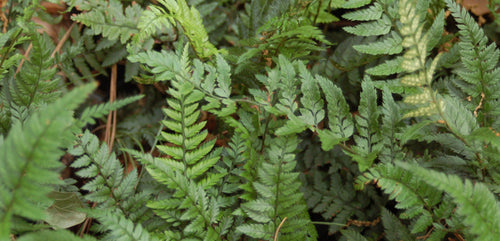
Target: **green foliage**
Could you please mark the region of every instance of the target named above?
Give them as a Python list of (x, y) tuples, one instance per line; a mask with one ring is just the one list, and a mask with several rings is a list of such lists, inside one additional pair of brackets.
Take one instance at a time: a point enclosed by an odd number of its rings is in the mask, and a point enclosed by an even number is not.
[(499, 32), (490, 26), (480, 27), (471, 14), (453, 1), (378, 0), (250, 1), (211, 0), (135, 0), (66, 0), (66, 12), (62, 13), (55, 4), (12, 0), (0, 9), (3, 26), (0, 44), (0, 240), (394, 240), (499, 240), (500, 146), (497, 71), (499, 52), (494, 38)]
[(371, 81), (367, 78), (363, 83), (359, 111), (359, 116), (356, 116), (356, 126), (359, 134), (353, 137), (357, 145), (352, 147), (352, 152), (348, 152), (358, 164), (360, 171), (364, 171), (371, 166), (381, 148), (380, 138), (378, 130), (379, 126), (377, 120), (379, 115), (376, 104), (376, 92)]
[(255, 238), (269, 240), (273, 239), (296, 240), (312, 240), (316, 239), (316, 232), (311, 226), (304, 201), (300, 192), (298, 192), (301, 184), (298, 180), (298, 173), (292, 172), (295, 167), (294, 155), (291, 153), (296, 149), (298, 138), (284, 137), (271, 140), (269, 151), (266, 155), (265, 161), (257, 170), (258, 181), (254, 182), (253, 185), (258, 194), (256, 199), (242, 204), (241, 208), (246, 215), (251, 218), (253, 222), (246, 223), (238, 227), (238, 230), (243, 233)]
[[(3, 119), (2, 124), (4, 133), (10, 128), (9, 125), (17, 121), (24, 122), (27, 117), (36, 109), (45, 104), (51, 103), (60, 96), (59, 87), (59, 80), (54, 78), (57, 69), (53, 67), (54, 61), (50, 56), (53, 47), (51, 46), (47, 37), (42, 37), (37, 34), (33, 33), (29, 38), (33, 47), (28, 62), (27, 60), (17, 74), (13, 70), (5, 76), (2, 82), (2, 92), (0, 95), (0, 100), (4, 107), (2, 110)], [(16, 61), (16, 57), (12, 55), (11, 59)], [(6, 67), (12, 64), (8, 63)], [(35, 31), (33, 28), (31, 31)]]
[[(98, 138), (87, 131), (77, 139), (78, 145), (74, 146), (68, 153), (80, 157), (71, 164), (71, 167), (80, 169), (75, 173), (80, 177), (90, 179), (87, 183), (80, 188), (88, 192), (84, 197), (86, 201), (95, 203), (95, 207), (89, 214), (95, 217), (102, 223), (107, 223), (108, 229), (111, 233), (106, 235), (105, 240), (114, 240), (125, 235), (138, 236), (128, 240), (147, 240), (147, 232), (141, 233), (141, 228), (139, 224), (136, 230), (130, 234), (125, 234), (116, 231), (115, 227), (109, 226), (114, 223), (118, 223), (120, 228), (126, 230), (126, 226), (132, 224), (132, 221), (137, 222), (145, 222), (151, 215), (144, 206), (149, 198), (148, 193), (136, 192), (136, 188), (139, 182), (136, 169), (126, 174), (121, 163), (116, 157), (114, 153), (109, 153), (109, 147), (105, 144), (99, 145)], [(109, 210), (118, 209), (114, 212)]]
[(50, 185), (61, 184), (57, 170), (62, 166), (58, 159), (64, 153), (59, 149), (67, 146), (67, 142), (71, 143), (74, 138), (71, 131), (74, 123), (72, 115), (72, 111), (78, 106), (95, 87), (95, 85), (86, 85), (85, 87), (76, 89), (67, 94), (33, 114), (23, 123), (19, 121), (14, 123), (5, 139), (0, 142), (1, 158), (1, 172), (0, 231), (2, 240), (7, 240), (10, 232), (26, 221), (20, 218), (37, 221), (45, 217), (44, 209), (50, 205), (51, 200), (46, 196), (51, 189)]
[(497, 116), (499, 112), (497, 101), (500, 92), (498, 83), (495, 80), (499, 74), (497, 66), (500, 53), (494, 43), (487, 45), (488, 40), (483, 31), (474, 21), (472, 17), (463, 9), (455, 3), (447, 1), (449, 8), (458, 24), (461, 41), (458, 45), (461, 59), (464, 69), (457, 68), (456, 73), (461, 79), (454, 79), (454, 83), (463, 91), (465, 95), (471, 97), (470, 104), (468, 104), (470, 111), (474, 111), (478, 117), (478, 121), (486, 126), (493, 126), (497, 127)]
[(110, 0), (101, 2), (95, 1), (95, 3), (90, 3), (78, 5), (81, 11), (88, 11), (72, 17), (72, 19), (90, 27), (93, 35), (97, 35), (101, 34), (108, 39), (113, 42), (119, 41), (123, 44), (127, 42), (131, 37), (139, 32), (136, 25), (138, 19), (142, 12), (142, 8), (137, 4), (133, 4), (124, 8), (121, 2), (117, 0)]
[(157, 72), (162, 73), (161, 79), (170, 80), (172, 86), (168, 91), (171, 97), (167, 101), (169, 108), (163, 110), (168, 118), (161, 123), (170, 130), (161, 133), (162, 137), (168, 144), (157, 146), (160, 151), (169, 157), (165, 158), (142, 159), (152, 177), (164, 185), (170, 190), (166, 196), (161, 196), (157, 199), (148, 203), (148, 207), (152, 208), (156, 214), (178, 229), (172, 229), (165, 233), (165, 238), (179, 240), (183, 238), (217, 240), (227, 231), (214, 226), (220, 222), (222, 217), (219, 213), (219, 209), (222, 205), (216, 197), (208, 194), (214, 194), (213, 186), (221, 181), (225, 173), (209, 173), (208, 170), (213, 168), (220, 159), (221, 149), (214, 149), (215, 140), (205, 141), (208, 134), (208, 130), (202, 130), (207, 122), (198, 122), (200, 115), (200, 102), (205, 94), (196, 88), (190, 81), (189, 73), (191, 68), (187, 54), (187, 45), (180, 56), (174, 55), (164, 55), (163, 60), (170, 63), (162, 68), (151, 55), (138, 55), (132, 60), (146, 62), (155, 67)]
[(404, 163), (400, 165), (405, 169), (409, 169), (427, 183), (434, 186), (438, 189), (445, 192), (450, 195), (458, 206), (457, 212), (464, 217), (464, 224), (470, 227), (470, 232), (476, 235), (476, 240), (488, 240), (495, 239), (500, 236), (499, 232), (500, 222), (500, 213), (498, 201), (484, 183), (478, 183), (474, 185), (467, 179), (464, 183), (460, 177), (455, 175), (450, 175), (430, 170), (414, 165)]

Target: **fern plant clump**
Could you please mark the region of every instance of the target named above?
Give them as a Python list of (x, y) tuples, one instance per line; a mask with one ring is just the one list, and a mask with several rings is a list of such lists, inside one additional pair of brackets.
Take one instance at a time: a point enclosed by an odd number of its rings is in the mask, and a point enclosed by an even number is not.
[(499, 199), (500, 187), (499, 72), (496, 19), (497, 5), (494, 0), (482, 7), (490, 11), (488, 16), (475, 16), (476, 10), (451, 0), (383, 0), (287, 1), (168, 0), (148, 1), (95, 0), (33, 1), (0, 1), (0, 14), (3, 24), (0, 43), (0, 241), (19, 240), (270, 240), (500, 240), (500, 218)]

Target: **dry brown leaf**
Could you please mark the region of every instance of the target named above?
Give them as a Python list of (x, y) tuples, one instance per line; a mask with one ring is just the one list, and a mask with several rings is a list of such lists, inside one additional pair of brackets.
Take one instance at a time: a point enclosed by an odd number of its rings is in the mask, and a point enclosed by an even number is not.
[(469, 10), (474, 14), (477, 16), (481, 16), (490, 13), (490, 9), (488, 7), (488, 0), (463, 0), (462, 2), (462, 6), (468, 10)]

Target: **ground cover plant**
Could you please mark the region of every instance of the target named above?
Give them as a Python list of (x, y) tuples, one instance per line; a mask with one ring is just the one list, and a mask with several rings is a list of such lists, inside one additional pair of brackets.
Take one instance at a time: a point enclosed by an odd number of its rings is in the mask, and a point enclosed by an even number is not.
[(411, 0), (157, 0), (153, 1), (103, 0), (0, 0), (2, 31), (0, 43), (0, 240), (301, 240), (500, 240), (500, 72), (499, 65), (497, 1), (481, 2), (482, 12), (468, 1), (438, 0), (417, 1)]

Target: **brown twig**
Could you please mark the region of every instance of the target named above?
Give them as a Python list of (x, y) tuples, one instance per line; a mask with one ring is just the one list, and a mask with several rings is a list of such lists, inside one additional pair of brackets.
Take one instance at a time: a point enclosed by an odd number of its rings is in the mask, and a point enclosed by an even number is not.
[(280, 223), (278, 227), (275, 232), (274, 239), (274, 241), (276, 241), (279, 239), (277, 238), (278, 236), (279, 231), (284, 223), (287, 219), (287, 217), (285, 217)]
[[(116, 110), (112, 111), (108, 114), (108, 116), (106, 126), (105, 137), (105, 141), (107, 144), (110, 151), (111, 151), (114, 143), (115, 134), (116, 132)], [(114, 64), (111, 69), (110, 88), (110, 97), (109, 103), (113, 103), (116, 98), (116, 93), (117, 71), (117, 64)]]
[(55, 56), (56, 52), (59, 52), (63, 45), (69, 37), (71, 33), (71, 31), (75, 24), (75, 22), (72, 23), (72, 24), (66, 32), (58, 43), (51, 55), (51, 59), (52, 58)]
[(484, 98), (485, 98), (485, 94), (483, 93), (481, 93), (481, 99), (479, 105), (475, 108), (474, 112), (474, 116), (477, 117), (478, 110), (482, 107)]

